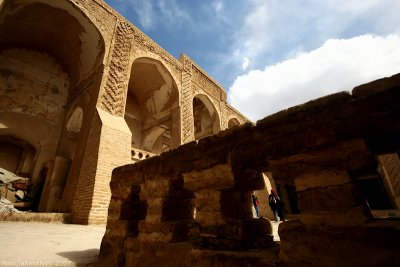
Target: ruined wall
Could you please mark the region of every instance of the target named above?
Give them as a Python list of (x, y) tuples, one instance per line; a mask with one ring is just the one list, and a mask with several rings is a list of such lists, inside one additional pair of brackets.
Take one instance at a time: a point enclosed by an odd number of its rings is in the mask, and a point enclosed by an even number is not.
[(68, 94), (69, 82), (68, 74), (64, 71), (59, 63), (53, 58), (47, 54), (23, 49), (14, 48), (14, 49), (3, 50), (0, 55), (0, 62), (1, 70), (0, 85), (2, 96), (0, 101), (0, 105), (3, 109), (7, 107), (7, 111), (28, 114), (32, 116), (42, 116), (49, 121), (55, 124), (61, 119), (64, 114), (63, 106), (66, 104)]
[[(1, 109), (0, 116), (0, 123), (2, 126), (0, 130), (0, 135), (13, 136), (25, 140), (36, 148), (38, 153), (35, 158), (36, 160), (36, 170), (30, 170), (29, 174), (34, 180), (38, 178), (40, 167), (42, 163), (51, 159), (54, 155), (56, 149), (57, 139), (60, 133), (62, 121), (65, 115), (65, 106), (67, 102), (69, 83), (69, 77), (56, 59), (45, 53), (19, 48), (14, 48), (1, 51), (0, 56), (0, 105)], [(40, 128), (36, 127), (41, 124)]]
[[(101, 245), (100, 258), (96, 266), (154, 266), (160, 264), (174, 266), (209, 266), (213, 265), (246, 266), (373, 266), (385, 264), (399, 265), (398, 253), (400, 246), (400, 221), (393, 219), (374, 220), (357, 185), (357, 177), (376, 168), (375, 155), (392, 153), (400, 151), (400, 122), (398, 118), (398, 102), (400, 98), (400, 74), (389, 78), (380, 80), (355, 88), (351, 94), (343, 92), (309, 102), (278, 113), (259, 121), (256, 126), (246, 124), (182, 146), (176, 149), (133, 165), (127, 165), (114, 169), (111, 184), (112, 198), (109, 208), (107, 229)], [(271, 242), (269, 221), (262, 219), (252, 219), (251, 192), (265, 188), (262, 172), (271, 172), (276, 181), (290, 182), (296, 185), (300, 214), (279, 226), (280, 247)]]

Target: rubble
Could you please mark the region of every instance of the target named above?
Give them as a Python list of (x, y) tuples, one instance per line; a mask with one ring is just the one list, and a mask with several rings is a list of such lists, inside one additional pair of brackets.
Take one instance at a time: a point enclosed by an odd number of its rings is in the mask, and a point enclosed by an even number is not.
[(19, 213), (22, 212), (15, 208), (12, 202), (2, 197), (1, 196), (0, 203), (0, 212), (15, 213)]
[[(31, 179), (19, 176), (0, 167), (0, 195), (2, 198), (2, 207), (1, 211), (6, 211), (3, 205), (11, 206), (11, 208), (16, 210), (19, 212), (17, 208), (26, 210), (32, 206), (32, 202), (30, 197), (31, 189)], [(8, 207), (7, 211), (10, 212)]]

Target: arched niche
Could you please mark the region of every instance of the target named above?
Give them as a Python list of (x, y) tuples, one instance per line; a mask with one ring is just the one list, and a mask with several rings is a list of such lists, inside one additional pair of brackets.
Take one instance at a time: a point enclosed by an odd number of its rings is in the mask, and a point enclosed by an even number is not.
[(96, 26), (71, 1), (61, 0), (56, 1), (48, 0), (15, 0), (11, 1), (5, 1), (1, 7), (0, 24), (0, 46), (2, 51), (12, 48), (23, 48), (46, 53), (57, 59), (61, 64), (70, 77), (71, 83), (70, 88), (75, 88), (80, 82), (90, 75), (93, 70), (102, 63), (105, 45), (102, 37)]
[(195, 139), (197, 140), (210, 135), (218, 133), (221, 129), (220, 125), (220, 121), (218, 113), (216, 109), (208, 97), (204, 95), (200, 94), (193, 97), (193, 109), (194, 127), (194, 131)]
[(129, 83), (125, 113), (124, 117), (132, 134), (132, 148), (142, 150), (156, 154), (167, 151), (180, 145), (180, 128), (179, 95), (177, 86), (172, 76), (163, 64), (158, 60), (146, 57), (142, 57), (135, 60), (132, 65)]
[(104, 41), (98, 29), (79, 8), (72, 1), (62, 0), (57, 1), (43, 0), (15, 0), (13, 1), (2, 1), (0, 8), (0, 91), (2, 96), (0, 100), (0, 135), (5, 134), (17, 135), (23, 132), (24, 140), (30, 140), (41, 148), (37, 152), (37, 158), (33, 167), (32, 177), (33, 181), (48, 177), (43, 170), (50, 170), (48, 163), (53, 161), (58, 154), (58, 148), (69, 110), (72, 102), (79, 98), (84, 92), (86, 81), (102, 64), (104, 53)]
[(231, 118), (228, 122), (228, 128), (231, 128), (235, 126), (240, 125), (240, 124), (239, 120), (235, 118)]

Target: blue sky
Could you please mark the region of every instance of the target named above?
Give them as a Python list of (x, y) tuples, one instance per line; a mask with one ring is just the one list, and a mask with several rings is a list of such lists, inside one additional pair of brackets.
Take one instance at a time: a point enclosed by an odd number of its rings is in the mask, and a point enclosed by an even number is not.
[(195, 61), (227, 90), (229, 103), (252, 120), (258, 120), (267, 115), (321, 96), (344, 90), (350, 90), (356, 85), (400, 72), (400, 1), (395, 0), (213, 0), (104, 0), (176, 58), (184, 52)]

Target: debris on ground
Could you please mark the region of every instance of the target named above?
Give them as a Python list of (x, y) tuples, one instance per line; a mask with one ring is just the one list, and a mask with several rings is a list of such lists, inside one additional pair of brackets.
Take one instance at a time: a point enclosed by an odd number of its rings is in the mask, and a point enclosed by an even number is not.
[(4, 212), (11, 213), (16, 212), (14, 213), (18, 213), (22, 212), (15, 208), (12, 202), (2, 197), (0, 199), (0, 212)]

